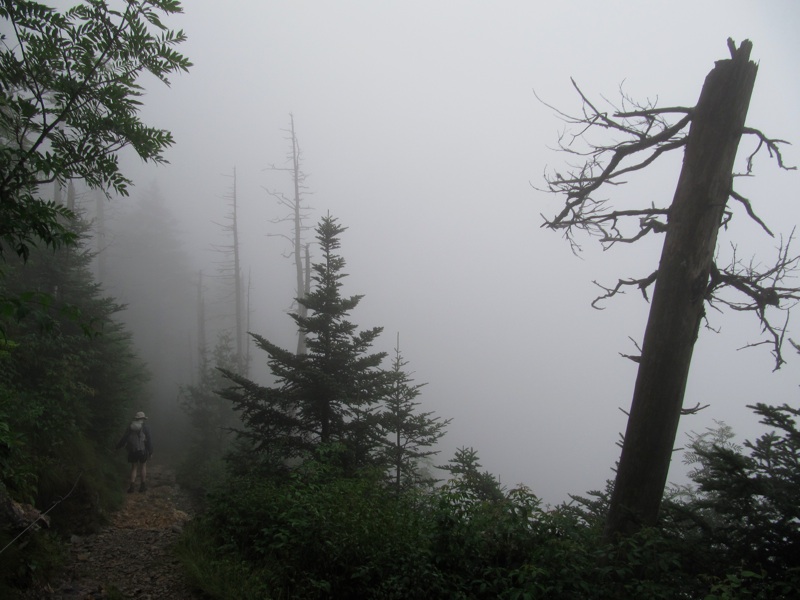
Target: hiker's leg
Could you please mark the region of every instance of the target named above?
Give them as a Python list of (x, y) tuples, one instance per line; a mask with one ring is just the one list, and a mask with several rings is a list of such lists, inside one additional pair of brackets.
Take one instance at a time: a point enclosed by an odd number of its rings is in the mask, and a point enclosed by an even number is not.
[(134, 492), (134, 489), (137, 471), (137, 466), (136, 462), (132, 462), (131, 467), (130, 484), (128, 489), (128, 493)]
[(139, 492), (145, 492), (147, 488), (146, 481), (146, 462), (139, 463), (141, 479), (140, 487), (139, 488)]

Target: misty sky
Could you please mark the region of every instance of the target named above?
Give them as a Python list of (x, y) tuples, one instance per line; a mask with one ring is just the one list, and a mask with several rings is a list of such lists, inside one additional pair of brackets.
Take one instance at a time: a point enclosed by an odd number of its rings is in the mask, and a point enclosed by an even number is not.
[[(312, 226), (328, 211), (347, 227), (340, 249), (347, 262), (344, 293), (366, 295), (351, 319), (362, 327), (384, 326), (378, 350), (391, 351), (397, 334), (417, 383), (428, 382), (421, 397), (425, 408), (453, 421), (442, 446), (441, 463), (459, 446), (475, 446), (485, 467), (508, 485), (524, 483), (549, 503), (603, 486), (618, 455), (618, 432), (623, 431), (637, 366), (618, 354), (633, 353), (643, 334), (648, 305), (631, 293), (594, 311), (589, 305), (599, 290), (591, 281), (612, 284), (620, 277), (642, 277), (656, 268), (662, 240), (602, 252), (595, 240), (585, 239), (578, 258), (559, 234), (541, 228), (542, 216), (557, 213), (563, 199), (537, 191), (546, 168), (563, 167), (567, 157), (553, 151), (562, 122), (533, 95), (570, 113), (580, 108), (570, 77), (592, 98), (618, 100), (620, 84), (633, 99), (658, 99), (659, 106), (694, 105), (713, 61), (729, 57), (726, 38), (753, 40), (753, 57), (760, 65), (747, 125), (800, 144), (798, 64), (800, 57), (800, 5), (793, 1), (624, 2), (446, 1), (344, 1), (186, 0), (183, 15), (170, 22), (190, 36), (182, 51), (196, 64), (189, 74), (174, 78), (172, 88), (154, 85), (145, 98), (144, 121), (173, 131), (178, 144), (168, 152), (169, 166), (150, 169), (132, 160), (126, 168), (141, 190), (155, 182), (180, 224), (197, 269), (211, 261), (209, 246), (220, 240), (233, 167), (237, 169), (244, 267), (254, 278), (252, 330), (290, 349), (296, 343), (288, 316), (295, 280), (285, 241), (267, 234), (289, 234), (288, 225), (269, 222), (285, 213), (263, 188), (291, 191), (288, 175), (266, 169), (283, 164), (289, 148), (285, 132), (292, 112), (302, 149)], [(761, 431), (746, 403), (797, 403), (800, 371), (795, 353), (786, 351), (789, 364), (772, 374), (773, 360), (765, 348), (736, 350), (758, 338), (759, 326), (752, 315), (711, 314), (712, 325), (722, 333), (700, 332), (685, 404), (711, 404), (701, 415), (683, 418), (682, 431), (700, 431), (723, 419), (745, 438)], [(782, 173), (764, 158), (756, 163), (758, 177), (740, 186), (773, 231), (787, 235), (798, 221), (798, 172)], [(678, 155), (607, 194), (616, 201), (667, 205), (673, 194), (682, 158)], [(739, 213), (733, 228), (720, 239), (723, 249), (735, 238), (741, 255), (772, 261), (777, 243)], [(794, 146), (784, 148), (787, 163), (800, 164), (800, 154)], [(671, 481), (678, 481), (683, 470), (676, 459)]]

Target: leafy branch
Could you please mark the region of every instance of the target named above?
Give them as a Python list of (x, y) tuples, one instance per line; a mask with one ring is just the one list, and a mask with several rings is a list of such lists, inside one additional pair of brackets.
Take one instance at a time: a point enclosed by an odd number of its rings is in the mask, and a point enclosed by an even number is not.
[(168, 131), (143, 125), (139, 116), (141, 87), (136, 81), (145, 73), (150, 73), (169, 86), (169, 75), (189, 70), (191, 63), (173, 48), (187, 39), (183, 32), (167, 29), (160, 16), (183, 12), (179, 2), (172, 0), (128, 0), (123, 11), (113, 9), (105, 0), (88, 0), (64, 12), (30, 1), (0, 2), (0, 18), (10, 23), (13, 34), (0, 42), (0, 211), (5, 225), (0, 229), (0, 254), (6, 244), (24, 258), (37, 238), (54, 247), (71, 241), (58, 219), (72, 217), (38, 198), (39, 185), (82, 178), (89, 187), (126, 196), (131, 181), (119, 171), (117, 152), (130, 145), (145, 162), (165, 163), (164, 151), (175, 142)]

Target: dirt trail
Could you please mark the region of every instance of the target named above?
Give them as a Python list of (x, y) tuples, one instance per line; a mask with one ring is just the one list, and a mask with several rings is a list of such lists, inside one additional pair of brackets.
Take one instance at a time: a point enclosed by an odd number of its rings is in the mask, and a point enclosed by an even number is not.
[(111, 524), (98, 533), (83, 537), (73, 536), (69, 549), (69, 559), (60, 580), (50, 583), (45, 589), (33, 590), (25, 598), (88, 600), (131, 598), (146, 600), (189, 600), (202, 598), (189, 588), (179, 565), (170, 548), (177, 540), (185, 522), (191, 518), (191, 503), (175, 482), (174, 473), (167, 467), (154, 463), (148, 467), (148, 490), (144, 493), (137, 492), (126, 495), (124, 505), (113, 515)]

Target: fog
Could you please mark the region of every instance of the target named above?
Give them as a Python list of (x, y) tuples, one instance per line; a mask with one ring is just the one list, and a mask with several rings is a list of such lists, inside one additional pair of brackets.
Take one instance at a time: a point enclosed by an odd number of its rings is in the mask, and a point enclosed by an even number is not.
[[(226, 3), (191, 0), (169, 25), (186, 30), (189, 40), (180, 50), (196, 65), (168, 88), (148, 81), (142, 120), (173, 132), (176, 139), (165, 166), (144, 165), (125, 153), (122, 165), (137, 185), (129, 198), (113, 199), (107, 213), (111, 227), (149, 197), (160, 196), (172, 218), (189, 272), (213, 273), (218, 255), (211, 246), (224, 243), (233, 168), (236, 172), (243, 272), (252, 278), (250, 330), (291, 349), (296, 337), (289, 317), (295, 282), (287, 241), (289, 224), (272, 222), (286, 214), (265, 188), (291, 193), (289, 175), (267, 168), (284, 164), (289, 148), (286, 131), (292, 113), (303, 156), (311, 227), (328, 212), (348, 228), (341, 240), (348, 276), (342, 293), (366, 296), (350, 317), (362, 328), (385, 327), (376, 350), (391, 351), (399, 331), (402, 350), (417, 383), (423, 383), (422, 406), (452, 420), (441, 446), (440, 465), (462, 445), (477, 448), (483, 465), (507, 486), (523, 483), (550, 504), (604, 485), (618, 456), (617, 442), (631, 398), (637, 365), (619, 355), (634, 353), (643, 335), (649, 305), (632, 292), (594, 309), (589, 305), (600, 291), (593, 283), (647, 275), (657, 266), (662, 238), (603, 252), (595, 240), (584, 238), (577, 257), (560, 234), (541, 228), (542, 218), (560, 210), (563, 199), (538, 191), (545, 169), (563, 167), (568, 158), (552, 149), (564, 124), (534, 94), (569, 113), (581, 108), (570, 77), (594, 100), (618, 100), (620, 87), (634, 99), (658, 99), (659, 106), (694, 105), (713, 62), (728, 57), (726, 38), (753, 40), (753, 59), (761, 63), (747, 123), (781, 139), (800, 142), (800, 88), (798, 78), (800, 7), (794, 1), (639, 2), (419, 1), (387, 2), (238, 0)], [(711, 312), (711, 325), (721, 332), (700, 331), (684, 405), (710, 404), (700, 415), (683, 417), (677, 445), (720, 419), (733, 426), (740, 438), (754, 438), (761, 430), (747, 403), (796, 404), (800, 377), (796, 353), (786, 349), (787, 364), (777, 373), (767, 348), (740, 348), (761, 338), (754, 315)], [(172, 402), (193, 367), (189, 354), (195, 332), (194, 282), (187, 279), (186, 311), (168, 320), (140, 313), (119, 284), (110, 288), (129, 302), (129, 321), (159, 384), (161, 402)], [(756, 163), (756, 177), (739, 185), (771, 230), (788, 235), (798, 220), (796, 172), (781, 172), (764, 157)], [(619, 207), (627, 201), (667, 204), (674, 193), (682, 157), (676, 155), (606, 194)], [(720, 247), (736, 240), (741, 255), (773, 260), (777, 243), (739, 211)], [(265, 353), (254, 350), (252, 376), (266, 383)], [(676, 456), (669, 480), (682, 482), (685, 469)], [(788, 145), (783, 153), (788, 164), (800, 164), (797, 149)], [(178, 363), (147, 352), (155, 347)], [(208, 320), (224, 308), (207, 306)]]

